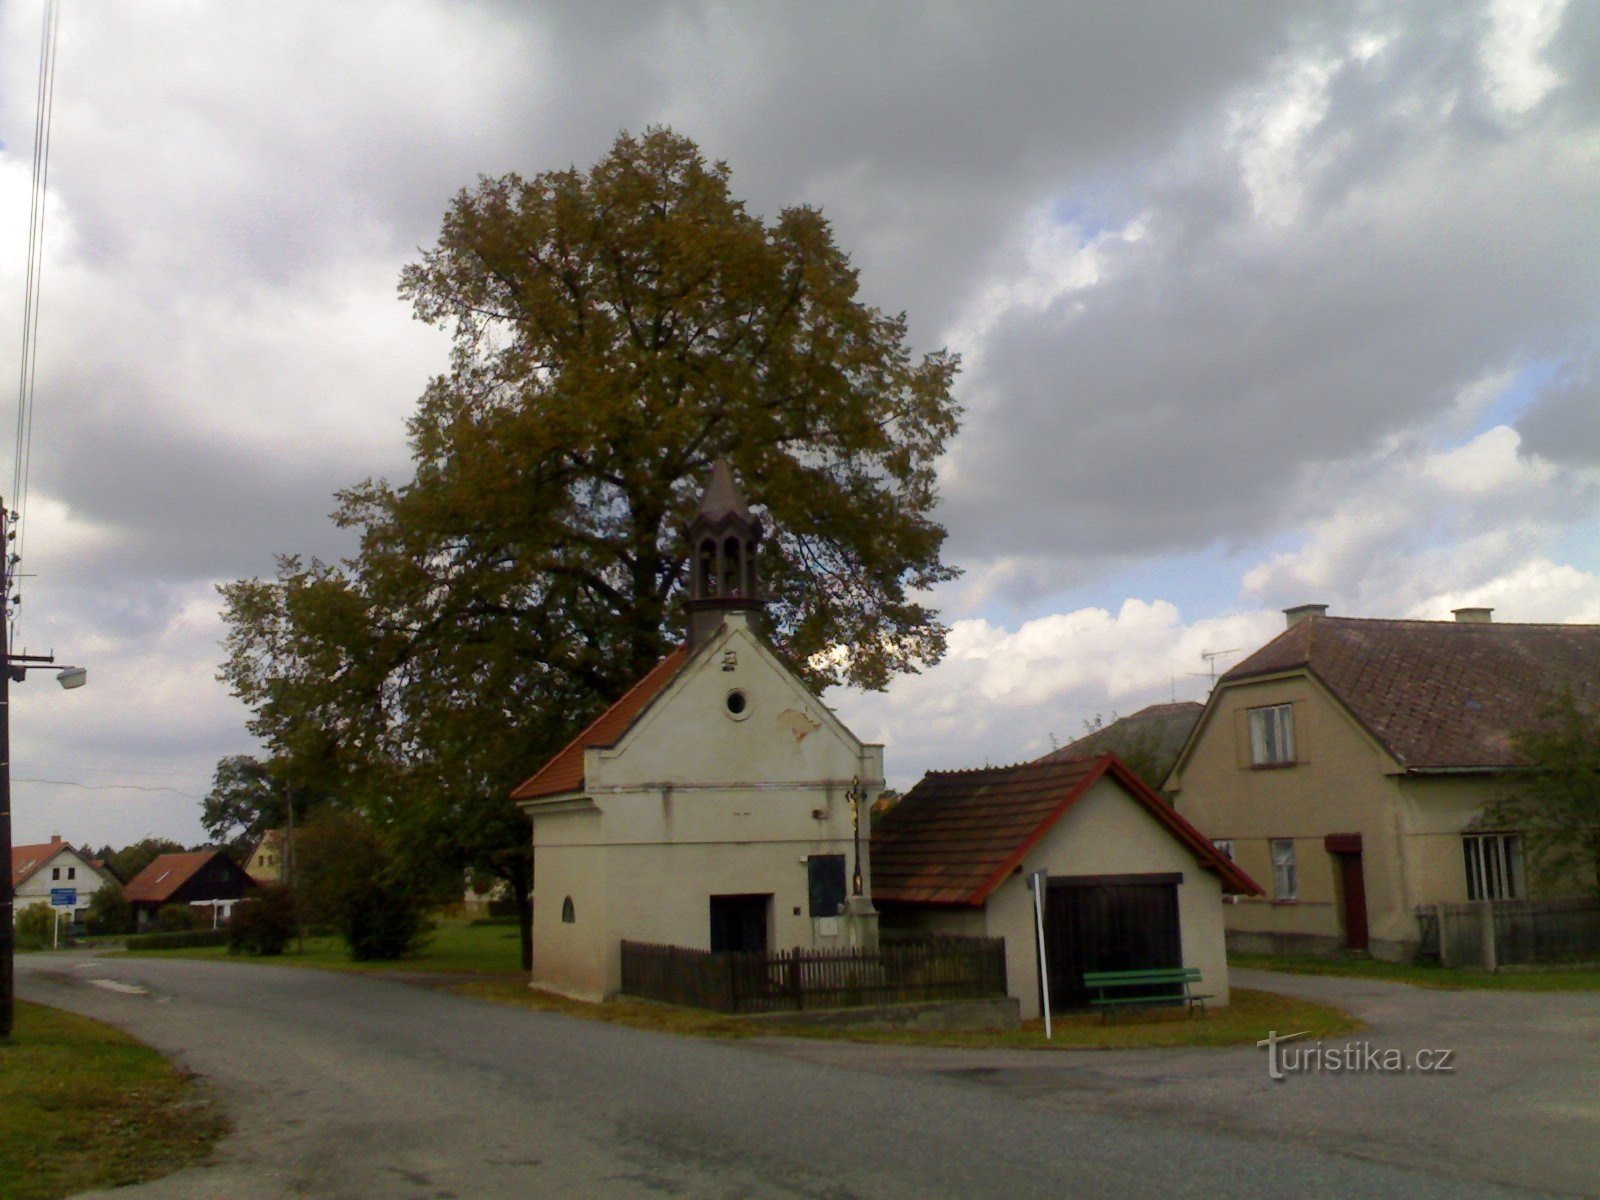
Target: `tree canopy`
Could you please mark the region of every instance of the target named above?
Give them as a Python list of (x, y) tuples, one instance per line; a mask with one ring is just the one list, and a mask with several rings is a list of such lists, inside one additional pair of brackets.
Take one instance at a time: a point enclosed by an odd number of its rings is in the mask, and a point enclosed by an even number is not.
[(1576, 881), (1600, 895), (1600, 707), (1583, 702), (1566, 690), (1540, 713), (1534, 723), (1512, 736), (1516, 755), (1530, 767), (1514, 788), (1487, 806), (1476, 824), (1480, 828), (1513, 831), (1523, 839), (1527, 861), (1544, 880), (1555, 883)]
[(839, 681), (871, 688), (940, 659), (946, 630), (920, 595), (957, 572), (942, 562), (934, 462), (957, 427), (952, 354), (912, 355), (905, 321), (860, 302), (855, 272), (819, 211), (798, 205), (765, 222), (732, 196), (727, 165), (706, 162), (692, 141), (664, 128), (623, 136), (594, 168), (481, 180), (451, 203), (437, 244), (403, 272), (400, 289), (419, 319), (452, 331), (450, 370), (430, 381), (408, 426), (416, 473), (404, 486), (370, 479), (341, 494), (334, 521), (360, 533), (359, 553), (338, 566), (285, 555), (274, 580), (241, 580), (221, 588), (229, 631), (222, 677), (246, 703), (283, 779), (306, 787), (337, 778), (342, 795), (430, 846), (525, 885), (526, 825), (505, 798), (511, 786), (649, 669), (680, 635), (688, 556), (681, 535), (713, 462), (726, 457), (770, 528), (761, 565), (773, 644), (817, 687)]

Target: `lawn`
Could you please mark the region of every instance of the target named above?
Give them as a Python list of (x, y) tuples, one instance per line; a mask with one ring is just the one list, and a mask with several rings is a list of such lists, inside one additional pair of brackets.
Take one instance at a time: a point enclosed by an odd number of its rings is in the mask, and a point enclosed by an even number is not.
[[(1306, 1029), (1321, 1037), (1337, 1036), (1359, 1028), (1359, 1022), (1338, 1010), (1307, 1001), (1235, 988), (1232, 1005), (1192, 1019), (1176, 1008), (1123, 1015), (1109, 1025), (1093, 1014), (1068, 1015), (1054, 1021), (1054, 1039), (1046, 1041), (1039, 1020), (1010, 1033), (943, 1033), (924, 1031), (878, 1031), (775, 1024), (626, 999), (600, 1004), (583, 1003), (530, 989), (520, 965), (517, 926), (444, 920), (418, 955), (398, 962), (353, 963), (339, 938), (309, 938), (303, 955), (291, 947), (281, 958), (233, 958), (237, 961), (358, 971), (476, 974), (486, 978), (457, 984), (453, 990), (481, 998), (583, 1018), (691, 1035), (732, 1038), (782, 1036), (926, 1045), (1060, 1049), (1169, 1046), (1214, 1046), (1254, 1043), (1273, 1029)], [(228, 960), (224, 947), (137, 952), (141, 956)]]
[(1457, 990), (1472, 989), (1534, 991), (1600, 991), (1600, 967), (1588, 966), (1569, 968), (1503, 968), (1495, 973), (1478, 968), (1446, 968), (1435, 966), (1393, 963), (1369, 959), (1306, 957), (1281, 957), (1261, 955), (1229, 955), (1229, 966), (1295, 974), (1341, 976), (1383, 980), (1433, 988)]
[[(307, 937), (303, 954), (292, 941), (282, 957), (231, 956), (234, 961), (357, 971), (406, 971), (500, 975), (521, 975), (519, 931), (515, 924), (476, 924), (453, 919), (439, 922), (418, 954), (398, 961), (358, 962), (351, 960), (341, 937)], [(132, 956), (224, 960), (231, 958), (225, 946), (129, 952)]]
[(156, 1052), (109, 1026), (50, 1008), (18, 1002), (12, 1041), (0, 1044), (0, 1195), (10, 1200), (49, 1200), (87, 1190), (119, 1187), (160, 1177), (204, 1159), (228, 1126), (219, 1108)]
[(640, 1028), (707, 1037), (738, 1038), (780, 1036), (886, 1044), (1051, 1050), (1068, 1050), (1253, 1044), (1273, 1030), (1307, 1030), (1319, 1038), (1343, 1035), (1363, 1027), (1358, 1020), (1332, 1007), (1270, 993), (1233, 988), (1231, 1005), (1189, 1018), (1180, 1009), (1161, 1009), (1121, 1015), (1109, 1025), (1093, 1014), (1075, 1014), (1054, 1018), (1052, 1040), (1045, 1039), (1042, 1020), (1026, 1022), (1021, 1030), (956, 1032), (857, 1029), (755, 1021), (716, 1013), (625, 999), (599, 1003), (583, 1003), (532, 989), (522, 982), (494, 980), (459, 984), (452, 989), (466, 995), (529, 1008)]

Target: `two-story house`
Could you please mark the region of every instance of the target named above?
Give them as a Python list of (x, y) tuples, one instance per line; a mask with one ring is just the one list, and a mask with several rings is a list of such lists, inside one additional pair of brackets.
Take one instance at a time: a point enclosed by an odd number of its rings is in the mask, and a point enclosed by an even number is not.
[(1460, 608), (1454, 621), (1329, 618), (1323, 605), (1286, 609), (1287, 629), (1220, 678), (1165, 787), (1180, 812), (1268, 889), (1261, 899), (1241, 895), (1226, 911), (1229, 945), (1238, 950), (1278, 953), (1343, 947), (1393, 959), (1411, 956), (1421, 939), (1418, 908), (1444, 903), (1525, 898), (1530, 889), (1518, 832), (1479, 828), (1475, 822), (1485, 804), (1516, 785), (1512, 740), (1562, 688), (1589, 702), (1600, 701), (1600, 626), (1493, 623), (1490, 609)]

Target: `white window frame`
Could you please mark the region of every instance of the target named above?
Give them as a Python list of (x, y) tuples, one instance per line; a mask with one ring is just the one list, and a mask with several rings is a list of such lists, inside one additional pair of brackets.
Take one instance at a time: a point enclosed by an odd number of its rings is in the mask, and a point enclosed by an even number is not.
[(1463, 854), (1468, 901), (1524, 899), (1525, 887), (1521, 838), (1513, 833), (1463, 834)]
[(1247, 709), (1251, 764), (1255, 766), (1282, 765), (1296, 762), (1295, 749), (1293, 707), (1292, 703), (1285, 703)]
[(1290, 838), (1270, 839), (1270, 849), (1274, 888), (1274, 901), (1293, 901), (1298, 899), (1298, 879), (1294, 840)]

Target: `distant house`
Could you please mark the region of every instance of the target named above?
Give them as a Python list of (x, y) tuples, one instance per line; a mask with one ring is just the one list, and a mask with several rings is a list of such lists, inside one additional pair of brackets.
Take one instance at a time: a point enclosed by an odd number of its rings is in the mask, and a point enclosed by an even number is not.
[(1160, 789), (1204, 710), (1204, 705), (1194, 700), (1151, 705), (1132, 714), (1122, 717), (1036, 760), (1040, 762), (1052, 762), (1095, 757), (1105, 753), (1114, 753), (1148, 785)]
[(202, 925), (216, 926), (225, 923), (231, 915), (233, 904), (248, 895), (257, 886), (254, 880), (221, 849), (160, 855), (126, 886), (124, 893), (133, 913), (136, 931), (151, 927), (160, 908), (173, 904), (186, 904), (198, 909)]
[(1516, 785), (1511, 739), (1563, 688), (1600, 703), (1600, 626), (1493, 623), (1490, 609), (1457, 609), (1455, 621), (1338, 618), (1310, 604), (1288, 610), (1285, 631), (1223, 675), (1166, 784), (1178, 809), (1271, 890), (1261, 898), (1244, 898), (1226, 912), (1230, 945), (1257, 952), (1312, 951), (1342, 947), (1396, 960), (1414, 954), (1422, 937), (1419, 912), (1440, 904), (1536, 898), (1535, 882), (1526, 877), (1519, 831), (1479, 828), (1474, 822), (1485, 804)]
[(14, 916), (35, 905), (51, 906), (53, 889), (71, 889), (75, 894), (75, 902), (70, 911), (70, 921), (81, 922), (86, 917), (89, 904), (95, 893), (114, 878), (56, 834), (48, 843), (13, 846), (11, 867), (14, 902)]
[(1005, 767), (930, 773), (879, 819), (872, 836), (873, 896), (885, 936), (896, 930), (1005, 938), (1008, 984), (1026, 1019), (1040, 1015), (1040, 979), (1033, 895), (1027, 877), (1045, 871), (1045, 950), (1053, 1009), (1083, 1007), (1090, 998), (1082, 979), (1086, 971), (1193, 966), (1200, 970), (1212, 1004), (1227, 1004), (1229, 991), (1223, 932), (1223, 896), (1258, 894), (1258, 886), (1112, 754), (1092, 759), (1059, 759)]
[(870, 803), (883, 787), (882, 747), (862, 744), (776, 655), (757, 630), (762, 608), (756, 558), (761, 531), (725, 463), (717, 463), (688, 532), (693, 564), (688, 599), (688, 639), (511, 793), (532, 822), (534, 868), (533, 981), (541, 987), (583, 997), (609, 996), (620, 989), (622, 940), (714, 951), (747, 951), (877, 944), (866, 856), (857, 862), (853, 821), (859, 820), (861, 850), (870, 838)]
[(284, 829), (268, 830), (250, 852), (245, 866), (246, 873), (258, 883), (279, 883), (285, 878), (287, 839)]

